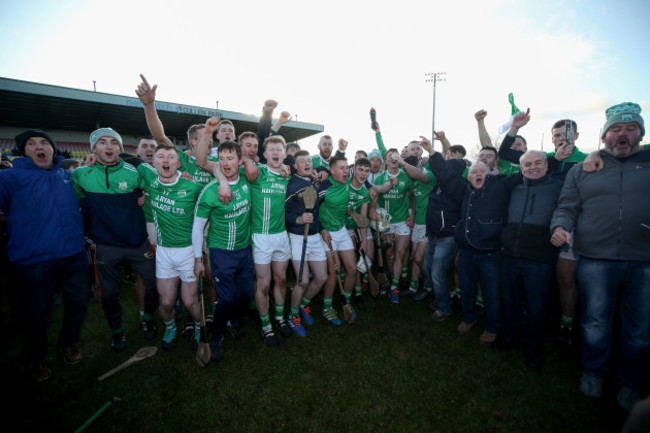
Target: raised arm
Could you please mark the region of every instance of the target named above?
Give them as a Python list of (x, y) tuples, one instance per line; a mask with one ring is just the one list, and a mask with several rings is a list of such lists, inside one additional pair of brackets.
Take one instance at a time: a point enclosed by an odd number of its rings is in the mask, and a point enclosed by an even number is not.
[(480, 143), (482, 147), (492, 147), (491, 139), (488, 133), (485, 125), (484, 120), (487, 115), (487, 111), (483, 110), (480, 110), (475, 113), (475, 118), (477, 121), (478, 130)]
[(292, 120), (292, 117), (290, 113), (286, 111), (282, 111), (279, 118), (276, 121), (271, 128), (271, 134), (274, 135), (279, 135), (279, 131), (282, 126)]
[(451, 146), (450, 142), (446, 136), (444, 131), (434, 131), (434, 140), (439, 140), (441, 143), (442, 149), (441, 153), (443, 156), (447, 154), (448, 153)]
[(210, 172), (214, 171), (215, 162), (208, 160), (208, 155), (210, 151), (210, 139), (212, 136), (213, 132), (217, 130), (221, 119), (218, 117), (211, 117), (206, 122), (204, 131), (198, 143), (194, 149), (193, 155), (196, 159), (196, 164), (206, 171)]
[(264, 151), (263, 144), (264, 140), (269, 136), (271, 131), (272, 118), (273, 110), (277, 107), (278, 103), (277, 101), (270, 99), (265, 101), (262, 111), (262, 115), (259, 122), (258, 129), (256, 134), (258, 138), (259, 143), (258, 150), (258, 157), (260, 162), (265, 163)]
[(514, 149), (511, 147), (515, 140), (520, 128), (526, 125), (530, 119), (530, 114), (529, 116), (530, 109), (528, 108), (526, 112), (520, 112), (515, 115), (511, 126), (506, 136), (503, 140), (499, 148), (498, 155), (501, 159), (517, 164), (519, 164), (520, 157), (525, 153), (523, 151)]
[(165, 135), (164, 128), (155, 108), (155, 94), (157, 89), (157, 85), (151, 87), (145, 77), (141, 73), (140, 76), (142, 81), (138, 86), (135, 92), (142, 103), (144, 108), (147, 125), (150, 132), (157, 144), (165, 144), (173, 146), (173, 142)]

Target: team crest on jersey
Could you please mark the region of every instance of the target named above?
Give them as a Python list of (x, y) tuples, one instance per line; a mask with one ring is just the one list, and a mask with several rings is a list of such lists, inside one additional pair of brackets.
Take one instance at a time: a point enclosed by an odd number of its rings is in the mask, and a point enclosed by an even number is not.
[(127, 190), (128, 186), (126, 181), (120, 181), (118, 187), (119, 189), (123, 191)]
[(243, 192), (246, 193), (248, 192), (248, 187), (247, 185), (243, 185), (242, 188)]
[(405, 186), (405, 182), (404, 181), (400, 181), (399, 184), (400, 187), (404, 187)]
[(185, 190), (181, 190), (177, 192), (178, 197), (186, 197), (187, 195), (187, 191)]

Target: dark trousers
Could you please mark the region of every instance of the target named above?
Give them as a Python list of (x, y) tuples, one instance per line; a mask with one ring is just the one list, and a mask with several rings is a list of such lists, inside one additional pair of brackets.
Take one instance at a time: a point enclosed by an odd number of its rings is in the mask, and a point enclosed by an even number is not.
[(145, 286), (144, 313), (154, 314), (159, 298), (156, 287), (155, 264), (155, 256), (148, 240), (138, 247), (132, 248), (97, 244), (95, 261), (98, 279), (101, 291), (101, 301), (105, 316), (112, 331), (122, 330), (122, 309), (119, 301), (120, 285), (122, 278), (123, 263), (128, 263), (136, 270), (143, 280)]
[(254, 264), (252, 254), (251, 246), (243, 249), (234, 251), (210, 248), (210, 262), (213, 284), (217, 294), (212, 325), (212, 336), (218, 336), (224, 333), (228, 320), (236, 320), (241, 318), (249, 307), (253, 295), (254, 277)]
[(525, 352), (532, 354), (538, 354), (541, 350), (546, 322), (549, 300), (555, 269), (553, 265), (540, 262), (501, 255), (501, 290), (503, 325), (502, 330), (502, 337), (506, 342), (519, 343), (523, 332)]
[(37, 361), (45, 358), (47, 354), (47, 321), (53, 306), (53, 299), (56, 288), (61, 288), (64, 307), (63, 324), (58, 341), (59, 347), (67, 347), (73, 344), (78, 340), (83, 322), (86, 314), (88, 297), (88, 265), (86, 253), (82, 251), (69, 257), (19, 266), (20, 287), (24, 308), (24, 353), (27, 361)]

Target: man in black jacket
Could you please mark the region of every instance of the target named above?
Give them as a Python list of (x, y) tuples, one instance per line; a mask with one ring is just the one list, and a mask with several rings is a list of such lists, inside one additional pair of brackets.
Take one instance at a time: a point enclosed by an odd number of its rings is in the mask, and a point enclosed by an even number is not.
[[(558, 249), (551, 244), (548, 229), (563, 182), (548, 173), (548, 164), (546, 155), (541, 151), (529, 150), (520, 159), (521, 171), (524, 177), (523, 181), (512, 190), (508, 210), (508, 220), (501, 232), (501, 288), (503, 324), (501, 338), (495, 342), (498, 349), (508, 349), (519, 345), (523, 332), (526, 365), (533, 369), (540, 369), (540, 358), (548, 306), (557, 258)], [(522, 304), (525, 315), (522, 329)]]

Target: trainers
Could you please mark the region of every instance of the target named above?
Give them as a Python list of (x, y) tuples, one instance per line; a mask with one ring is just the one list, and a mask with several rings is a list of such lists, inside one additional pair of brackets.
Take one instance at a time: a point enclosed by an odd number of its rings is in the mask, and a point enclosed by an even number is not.
[(211, 362), (217, 362), (223, 360), (224, 356), (224, 352), (222, 344), (223, 340), (223, 335), (219, 335), (212, 338), (210, 343), (211, 355)]
[[(174, 349), (176, 345), (176, 328), (172, 329), (166, 329), (165, 332), (164, 336), (162, 340), (161, 347), (165, 350), (170, 351)], [(194, 329), (192, 335), (193, 336), (194, 334)]]
[(561, 326), (555, 339), (555, 342), (559, 347), (567, 349), (572, 346), (572, 330), (565, 326)]
[(274, 332), (271, 330), (266, 330), (262, 329), (262, 335), (264, 339), (265, 344), (269, 347), (272, 348), (279, 348), (279, 342), (275, 336)]
[(194, 322), (191, 320), (187, 320), (184, 325), (182, 333), (182, 338), (186, 340), (190, 341), (194, 338), (195, 328)]
[(418, 290), (412, 297), (413, 301), (420, 301), (426, 299), (430, 294), (430, 292), (426, 290)]
[(229, 321), (227, 324), (226, 329), (233, 337), (234, 338), (240, 340), (244, 338), (245, 336), (245, 332), (244, 332), (242, 327), (236, 324), (233, 324)]
[(463, 321), (462, 323), (458, 325), (457, 329), (459, 333), (464, 334), (468, 333), (471, 329), (475, 322), (469, 323)]
[(141, 321), (142, 328), (144, 335), (145, 339), (149, 341), (155, 338), (156, 332), (156, 326), (154, 320), (149, 320), (145, 321)]
[(621, 386), (617, 396), (617, 401), (621, 407), (628, 411), (630, 411), (634, 406), (640, 399), (640, 395), (639, 391), (623, 386)]
[(283, 337), (291, 337), (293, 333), (290, 327), (287, 323), (287, 321), (283, 318), (278, 320), (278, 319), (274, 320), (276, 326)]
[(379, 295), (382, 296), (384, 296), (388, 294), (388, 293), (387, 289), (380, 289), (379, 291)]
[(69, 365), (73, 365), (78, 363), (82, 360), (82, 355), (75, 345), (71, 345), (67, 347), (59, 347), (59, 350), (63, 356), (64, 362)]
[(530, 369), (535, 370), (537, 371), (541, 369), (541, 358), (539, 354), (537, 353), (526, 353), (525, 356), (525, 365)]
[(365, 312), (367, 309), (365, 302), (363, 298), (363, 295), (356, 295), (354, 299), (355, 299), (355, 304), (358, 310)]
[(487, 332), (489, 331), (484, 331), (482, 335), (481, 335), (479, 339), (481, 343), (487, 344), (491, 344), (495, 342), (497, 336), (495, 333)]
[(311, 315), (311, 311), (309, 306), (308, 306), (304, 308), (300, 306), (299, 312), (303, 322), (307, 325), (313, 325), (315, 322), (312, 316)]
[(305, 336), (307, 335), (299, 317), (289, 317), (289, 326), (295, 334), (299, 335), (300, 336)]
[(48, 380), (51, 376), (52, 371), (47, 365), (44, 360), (39, 360), (41, 361), (37, 361), (30, 365), (29, 370), (30, 370), (30, 374), (34, 380), (38, 383)]
[(442, 321), (443, 321), (452, 314), (451, 312), (445, 313), (443, 313), (439, 310), (435, 310), (431, 317), (432, 317), (432, 320), (441, 322)]
[(113, 334), (111, 343), (111, 347), (114, 351), (119, 352), (123, 352), (126, 348), (126, 338), (124, 333), (122, 332), (123, 333)]
[(416, 290), (409, 288), (407, 290), (401, 291), (399, 292), (399, 296), (400, 298), (413, 297), (417, 292)]
[(399, 290), (390, 290), (389, 293), (390, 299), (392, 304), (398, 304), (400, 303), (399, 298)]
[(336, 311), (332, 308), (325, 310), (323, 310), (323, 315), (329, 322), (330, 323), (334, 325), (339, 326), (342, 324), (341, 320), (339, 319)]
[(595, 398), (600, 398), (602, 395), (602, 384), (603, 380), (586, 374), (585, 372), (581, 378), (579, 390), (584, 394), (590, 397)]

